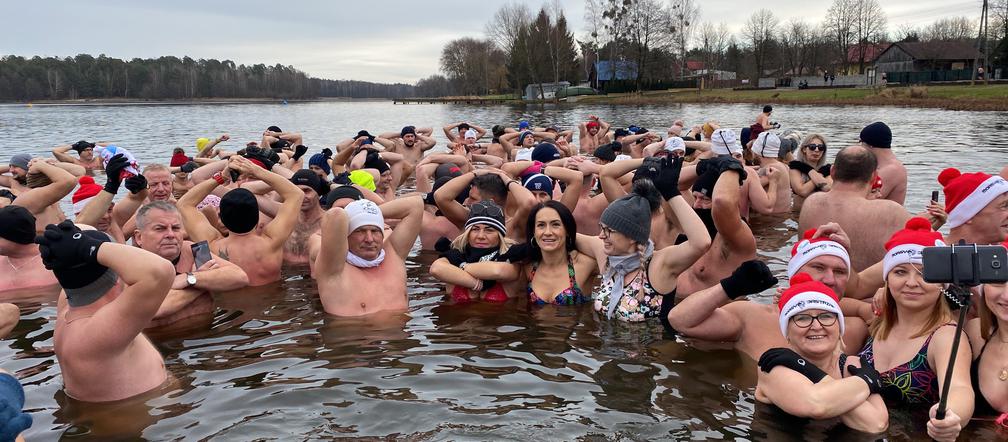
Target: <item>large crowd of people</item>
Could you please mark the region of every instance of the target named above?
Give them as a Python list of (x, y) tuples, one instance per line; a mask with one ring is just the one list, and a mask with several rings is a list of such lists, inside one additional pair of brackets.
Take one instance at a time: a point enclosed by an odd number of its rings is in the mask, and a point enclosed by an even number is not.
[[(825, 136), (779, 130), (767, 105), (752, 126), (736, 131), (709, 120), (692, 126), (676, 120), (664, 131), (615, 126), (592, 114), (572, 130), (524, 122), (485, 129), (469, 121), (443, 126), (447, 145), (437, 150), (432, 128), (412, 126), (373, 135), (367, 130), (311, 154), (302, 136), (270, 125), (259, 139), (234, 147), (226, 134), (164, 152), (168, 164), (140, 164), (124, 145), (84, 141), (54, 147), (50, 157), (15, 154), (0, 171), (0, 302), (0, 337), (18, 323), (17, 302), (40, 292), (59, 292), (53, 344), (67, 395), (84, 402), (118, 401), (160, 388), (168, 379), (163, 358), (147, 336), (211, 323), (215, 294), (278, 282), (285, 265), (307, 266), (326, 314), (353, 317), (408, 309), (406, 260), (417, 248), (439, 252), (428, 273), (445, 285), (447, 303), (503, 302), (524, 297), (530, 305), (591, 305), (600, 321), (661, 322), (669, 336), (726, 342), (759, 364), (755, 399), (787, 415), (814, 420), (836, 419), (854, 430), (882, 434), (889, 426), (889, 410), (925, 407), (927, 433), (936, 440), (955, 440), (975, 415), (1008, 417), (1008, 291), (1002, 281), (974, 287), (977, 308), (960, 327), (943, 285), (924, 281), (922, 249), (961, 241), (984, 245), (1008, 244), (1008, 166), (997, 175), (945, 169), (936, 177), (944, 191), (944, 205), (934, 198), (921, 214), (906, 211), (907, 172), (894, 151), (891, 129), (881, 121), (865, 125), (858, 144), (838, 148), (830, 165)], [(756, 240), (749, 226), (752, 216), (796, 212), (800, 231), (782, 283), (757, 256)], [(0, 439), (11, 439), (32, 424), (19, 383), (9, 374), (0, 374)], [(746, 300), (779, 285), (774, 304)], [(65, 213), (59, 205), (69, 195), (73, 209)], [(960, 328), (965, 345), (951, 351)], [(941, 397), (948, 399), (944, 416), (936, 412)]]

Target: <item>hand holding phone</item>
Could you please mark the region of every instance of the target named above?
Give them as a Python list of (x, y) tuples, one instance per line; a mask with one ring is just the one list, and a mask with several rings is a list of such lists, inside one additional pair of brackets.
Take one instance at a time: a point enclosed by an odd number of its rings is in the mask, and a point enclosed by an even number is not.
[(208, 243), (207, 241), (201, 241), (191, 245), (191, 247), (195, 262), (195, 268), (197, 269), (201, 268), (204, 264), (212, 259)]
[(938, 202), (939, 200), (939, 191), (935, 190), (936, 191), (932, 191), (931, 196), (931, 201)]

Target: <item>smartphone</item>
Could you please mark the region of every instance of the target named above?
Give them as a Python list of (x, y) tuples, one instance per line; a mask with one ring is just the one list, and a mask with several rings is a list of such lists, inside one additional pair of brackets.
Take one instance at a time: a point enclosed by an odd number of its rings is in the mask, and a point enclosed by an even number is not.
[(936, 191), (932, 191), (931, 196), (931, 201), (939, 202), (939, 191), (935, 190)]
[(195, 260), (195, 266), (197, 269), (203, 266), (204, 264), (212, 259), (208, 243), (207, 241), (201, 241), (191, 245), (192, 252)]
[[(1008, 281), (1008, 250), (1000, 245), (988, 245), (976, 246), (972, 244), (960, 244), (955, 246), (929, 247), (923, 249), (923, 276), (925, 281), (933, 283), (948, 283), (957, 282), (962, 285), (973, 286), (985, 283), (1002, 283)], [(955, 270), (953, 275), (953, 266)]]

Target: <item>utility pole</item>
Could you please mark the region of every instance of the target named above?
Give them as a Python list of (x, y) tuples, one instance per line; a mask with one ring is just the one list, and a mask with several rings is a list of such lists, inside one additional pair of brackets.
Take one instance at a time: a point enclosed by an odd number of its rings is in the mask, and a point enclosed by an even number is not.
[(979, 51), (983, 48), (984, 76), (983, 80), (985, 85), (988, 83), (989, 72), (987, 72), (988, 60), (987, 20), (988, 6), (988, 0), (984, 0), (983, 3), (980, 21), (980, 26), (978, 30), (977, 45), (978, 53), (975, 55), (972, 68), (971, 82), (971, 86), (974, 85), (979, 73), (978, 64), (980, 55)]

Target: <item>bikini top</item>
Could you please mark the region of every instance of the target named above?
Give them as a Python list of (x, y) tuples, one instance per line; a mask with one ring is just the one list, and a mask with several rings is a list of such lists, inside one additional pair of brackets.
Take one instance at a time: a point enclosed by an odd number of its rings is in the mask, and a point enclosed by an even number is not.
[(529, 297), (529, 302), (538, 305), (542, 305), (550, 303), (558, 305), (575, 305), (590, 301), (590, 298), (586, 297), (577, 283), (575, 275), (575, 270), (569, 254), (567, 258), (567, 263), (569, 282), (569, 287), (555, 295), (551, 301), (547, 301), (543, 299), (534, 292), (532, 285), (532, 280), (534, 279), (538, 265), (538, 263), (533, 265), (527, 288), (527, 292)]
[[(994, 415), (1001, 414), (989, 402), (981, 391), (979, 381), (979, 366), (985, 350), (990, 339), (983, 344), (978, 356), (971, 362), (970, 373), (971, 381), (974, 392), (975, 400), (975, 415)], [(996, 338), (992, 334), (991, 339)]]
[[(927, 355), (930, 342), (937, 328), (926, 339), (916, 354), (908, 361), (883, 372), (879, 372), (882, 383), (881, 395), (888, 405), (898, 403), (916, 405), (931, 405), (939, 400), (939, 392), (937, 374), (929, 364)], [(874, 366), (874, 353), (873, 349), (874, 337), (870, 337), (860, 353), (870, 363)], [(954, 323), (946, 323), (941, 326), (954, 326)]]

